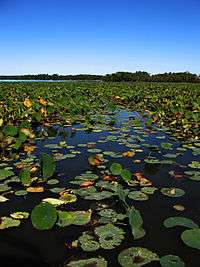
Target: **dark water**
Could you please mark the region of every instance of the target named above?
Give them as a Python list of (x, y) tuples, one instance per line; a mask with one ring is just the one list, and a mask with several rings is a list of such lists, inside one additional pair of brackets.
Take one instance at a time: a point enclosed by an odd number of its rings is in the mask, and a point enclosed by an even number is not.
[[(121, 153), (131, 149), (125, 145), (126, 142), (137, 145), (143, 151), (138, 153), (132, 158), (114, 158), (107, 156), (103, 156), (110, 161), (105, 164), (108, 166), (113, 162), (118, 162), (133, 172), (140, 171), (159, 189), (163, 187), (177, 187), (186, 191), (185, 195), (179, 198), (172, 198), (162, 195), (158, 190), (145, 201), (128, 201), (130, 205), (134, 205), (141, 212), (144, 222), (145, 236), (138, 240), (134, 240), (129, 226), (121, 226), (126, 232), (126, 237), (122, 244), (115, 249), (111, 250), (105, 250), (101, 249), (96, 252), (85, 252), (80, 248), (73, 250), (69, 250), (65, 244), (77, 239), (83, 231), (90, 229), (90, 226), (70, 226), (62, 228), (55, 226), (51, 231), (39, 231), (33, 228), (30, 219), (23, 221), (19, 227), (1, 230), (0, 235), (0, 262), (2, 267), (11, 266), (63, 266), (63, 262), (78, 259), (88, 258), (100, 255), (108, 261), (108, 266), (115, 267), (119, 266), (117, 259), (118, 255), (123, 249), (135, 246), (145, 247), (161, 256), (171, 254), (181, 257), (189, 267), (200, 267), (200, 254), (198, 250), (187, 247), (181, 240), (180, 235), (187, 228), (177, 227), (167, 229), (163, 225), (163, 221), (167, 218), (173, 216), (182, 216), (190, 218), (200, 225), (200, 196), (199, 183), (191, 180), (187, 177), (179, 179), (172, 178), (168, 172), (172, 170), (180, 174), (187, 170), (191, 170), (188, 164), (193, 160), (199, 161), (199, 156), (194, 156), (190, 148), (183, 152), (175, 159), (176, 163), (174, 165), (168, 164), (153, 164), (145, 163), (143, 159), (150, 155), (158, 158), (163, 159), (163, 154), (170, 153), (174, 153), (181, 144), (172, 138), (167, 133), (145, 128), (143, 129), (131, 127), (127, 128), (130, 124), (130, 117), (137, 117), (138, 113), (130, 113), (121, 111), (115, 125), (115, 131), (107, 129), (100, 132), (88, 132), (78, 130), (83, 126), (77, 125), (73, 125), (73, 127), (65, 127), (64, 130), (68, 136), (63, 138), (60, 134), (62, 130), (60, 126), (55, 126), (56, 132), (56, 136), (50, 139), (49, 138), (37, 140), (37, 148), (35, 152), (35, 156), (40, 156), (42, 152), (49, 153), (52, 151), (44, 145), (53, 143), (57, 144), (61, 141), (65, 140), (67, 144), (82, 152), (75, 157), (62, 160), (57, 162), (56, 172), (53, 178), (60, 179), (59, 187), (70, 188), (74, 186), (68, 183), (76, 176), (92, 168), (88, 164), (88, 157), (91, 153), (87, 153), (87, 147), (77, 147), (78, 144), (86, 144), (89, 142), (96, 142), (95, 148), (99, 148), (103, 151), (112, 151)], [(9, 195), (10, 201), (0, 204), (0, 216), (9, 216), (10, 213), (17, 211), (30, 211), (43, 199), (47, 197), (57, 197), (58, 195), (49, 191), (45, 191), (45, 193), (37, 193), (20, 196)], [(66, 204), (65, 210), (83, 210), (94, 209), (97, 202), (89, 200), (80, 199), (76, 202), (71, 204)], [(107, 204), (113, 209), (121, 213), (125, 212), (123, 207), (116, 196), (110, 199), (101, 201), (102, 203)], [(101, 143), (97, 140), (104, 140), (109, 136), (117, 136), (123, 139), (124, 144), (119, 144), (119, 139), (117, 142), (109, 141)], [(160, 148), (160, 142), (172, 143), (173, 150), (168, 150)], [(176, 204), (181, 204), (185, 206), (186, 210), (182, 212), (176, 211), (172, 206)], [(155, 145), (159, 147), (159, 151), (155, 151), (143, 145), (145, 144)], [(140, 159), (143, 161), (139, 164), (133, 163), (133, 159)], [(159, 262), (154, 262), (146, 266), (160, 266)], [(58, 151), (67, 154), (69, 149), (63, 148)], [(100, 169), (93, 172), (99, 173)], [(129, 137), (132, 141), (126, 141)], [(18, 190), (23, 187), (17, 186)], [(157, 139), (158, 136), (164, 139)]]

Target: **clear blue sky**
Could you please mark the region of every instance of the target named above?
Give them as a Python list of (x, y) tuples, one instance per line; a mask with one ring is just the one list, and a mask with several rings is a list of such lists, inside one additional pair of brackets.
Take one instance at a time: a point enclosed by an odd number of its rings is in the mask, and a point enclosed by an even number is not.
[(0, 0), (0, 74), (56, 73), (63, 74), (90, 73), (111, 73), (117, 71), (128, 71), (145, 70), (151, 73), (170, 71), (188, 71), (200, 73), (200, 0), (105, 0)]

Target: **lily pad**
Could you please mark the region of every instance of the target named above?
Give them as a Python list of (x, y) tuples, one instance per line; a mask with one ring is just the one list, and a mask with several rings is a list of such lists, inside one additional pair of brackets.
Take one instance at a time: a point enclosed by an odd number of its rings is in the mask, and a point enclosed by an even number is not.
[(121, 177), (126, 181), (130, 181), (132, 177), (132, 173), (128, 170), (127, 169), (123, 169), (121, 172)]
[(3, 180), (13, 175), (14, 175), (13, 171), (8, 169), (0, 169), (0, 180)]
[(144, 187), (141, 189), (141, 193), (142, 192), (146, 194), (150, 194), (150, 195), (154, 194), (155, 191), (158, 190), (156, 187)]
[(200, 228), (196, 228), (194, 229), (186, 230), (181, 234), (181, 238), (186, 245), (190, 247), (195, 248), (200, 250)]
[(162, 267), (184, 267), (185, 265), (185, 264), (182, 260), (182, 259), (177, 256), (173, 255), (167, 255), (160, 258), (160, 263)]
[(52, 205), (48, 203), (42, 203), (36, 206), (35, 206), (31, 213), (31, 217), (32, 223), (35, 228), (39, 230), (48, 230), (52, 228), (56, 222), (57, 218), (57, 213), (56, 208)]
[(122, 228), (117, 227), (112, 224), (105, 224), (107, 225), (100, 226), (95, 228), (95, 233), (99, 238), (99, 242), (101, 247), (105, 249), (112, 249), (121, 244), (121, 242), (124, 238), (124, 230), (120, 229)]
[(159, 259), (158, 255), (145, 248), (137, 247), (133, 247), (126, 249), (119, 254), (118, 259), (119, 262), (122, 267), (139, 267), (148, 264), (153, 261), (158, 261)]
[(89, 234), (85, 232), (81, 235), (83, 236), (80, 236), (78, 240), (79, 240), (81, 247), (84, 251), (90, 252), (91, 251), (95, 251), (99, 249), (100, 247), (99, 243), (93, 239), (95, 238)]
[(137, 201), (144, 201), (149, 199), (148, 195), (140, 191), (131, 191), (128, 195), (129, 198)]
[(107, 267), (107, 263), (105, 259), (101, 257), (97, 258), (93, 258), (81, 260), (76, 261), (72, 261), (66, 265), (63, 266), (65, 267), (90, 267), (88, 266), (95, 267)]
[(11, 227), (15, 227), (19, 226), (21, 222), (18, 220), (12, 219), (14, 218), (6, 217), (1, 217), (0, 228), (0, 230), (6, 229)]
[(28, 212), (24, 212), (18, 211), (20, 212), (15, 212), (9, 215), (14, 219), (19, 219), (17, 220), (23, 219), (27, 219), (29, 217), (29, 213)]
[(47, 203), (48, 203), (56, 207), (61, 205), (65, 204), (65, 202), (59, 199), (53, 198), (46, 198), (41, 201)]
[(2, 203), (8, 201), (9, 199), (5, 197), (0, 195), (0, 203)]
[(113, 175), (120, 175), (122, 171), (122, 169), (123, 169), (121, 164), (117, 163), (114, 163), (110, 166), (110, 170)]
[(185, 193), (185, 191), (179, 188), (162, 188), (161, 191), (162, 194), (170, 197), (180, 197), (184, 195)]
[(191, 219), (183, 217), (179, 216), (181, 217), (171, 217), (167, 218), (164, 222), (164, 226), (167, 228), (171, 228), (177, 226), (181, 226), (193, 229), (194, 228), (198, 228), (198, 225), (191, 220)]
[(58, 217), (59, 215), (58, 222), (57, 224), (61, 227), (64, 227), (72, 224), (75, 225), (84, 225), (88, 223), (90, 221), (91, 217), (91, 211), (68, 211), (70, 212), (64, 211), (58, 211)]
[(60, 200), (61, 200), (65, 203), (71, 203), (76, 202), (77, 198), (76, 195), (72, 194), (65, 193), (61, 195)]
[(58, 184), (60, 181), (56, 179), (51, 179), (47, 181), (47, 184), (52, 185)]
[(55, 162), (52, 156), (48, 154), (43, 153), (41, 159), (42, 175), (44, 179), (48, 179), (49, 178), (54, 174), (55, 170)]
[(86, 198), (84, 199), (89, 200), (101, 200), (109, 198), (113, 196), (113, 193), (108, 191), (101, 191), (103, 192), (99, 192), (93, 193), (84, 197)]

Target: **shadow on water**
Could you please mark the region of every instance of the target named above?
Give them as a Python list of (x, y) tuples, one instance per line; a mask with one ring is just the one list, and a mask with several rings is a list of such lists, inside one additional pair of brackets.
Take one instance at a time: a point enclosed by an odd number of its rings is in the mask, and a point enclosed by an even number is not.
[[(183, 170), (188, 170), (188, 164), (193, 160), (199, 161), (199, 156), (194, 156), (189, 148), (182, 152), (177, 157), (174, 165), (168, 164), (153, 164), (145, 163), (143, 159), (153, 155), (162, 160), (164, 154), (177, 152), (177, 148), (181, 146), (181, 143), (176, 141), (165, 132), (158, 131), (155, 129), (150, 129), (142, 128), (138, 126), (134, 127), (132, 121), (140, 117), (138, 113), (130, 113), (121, 111), (116, 118), (112, 117), (111, 120), (116, 120), (114, 129), (102, 127), (102, 132), (89, 132), (80, 129), (84, 126), (78, 125), (73, 125), (73, 127), (66, 127), (54, 126), (51, 138), (38, 139), (35, 156), (39, 157), (44, 152), (49, 154), (52, 150), (45, 145), (56, 144), (64, 140), (70, 146), (74, 146), (72, 149), (80, 151), (74, 158), (67, 158), (63, 160), (57, 161), (56, 174), (52, 177), (60, 180), (59, 187), (69, 188), (73, 185), (68, 184), (74, 177), (81, 174), (90, 169), (88, 162), (88, 156), (91, 154), (87, 151), (88, 147), (80, 147), (79, 144), (88, 144), (95, 143), (95, 147), (104, 151), (113, 151), (119, 154), (130, 149), (128, 144), (132, 144), (135, 149), (143, 149), (133, 158), (113, 158), (105, 156), (109, 161), (107, 167), (113, 162), (118, 162), (122, 164), (133, 172), (142, 172), (144, 176), (151, 180), (154, 186), (159, 188), (166, 187), (179, 187), (186, 191), (185, 195), (179, 199), (170, 198), (163, 195), (158, 191), (150, 197), (148, 201), (136, 201), (132, 202), (136, 208), (140, 210), (144, 221), (145, 237), (138, 240), (134, 240), (129, 226), (122, 226), (126, 232), (126, 238), (121, 245), (113, 250), (103, 250), (101, 249), (96, 252), (85, 252), (80, 248), (73, 250), (68, 249), (66, 244), (71, 242), (79, 237), (83, 231), (88, 230), (88, 226), (73, 226), (62, 228), (55, 227), (50, 231), (39, 231), (33, 228), (30, 219), (21, 223), (20, 227), (7, 229), (0, 232), (0, 266), (5, 267), (9, 266), (48, 267), (59, 267), (64, 266), (64, 262), (76, 259), (82, 259), (101, 255), (109, 262), (107, 266), (114, 267), (119, 266), (117, 259), (119, 253), (124, 249), (133, 246), (137, 246), (146, 247), (161, 256), (169, 254), (177, 255), (184, 259), (186, 266), (193, 267), (200, 267), (200, 256), (197, 250), (188, 247), (181, 242), (180, 235), (185, 228), (178, 227), (167, 229), (163, 226), (164, 219), (173, 216), (184, 216), (192, 219), (198, 224), (200, 224), (200, 197), (198, 183), (190, 180), (188, 178), (176, 179), (172, 178), (168, 172), (172, 170), (179, 173), (183, 173)], [(0, 212), (0, 216), (6, 216), (15, 211), (31, 211), (35, 205), (39, 204), (41, 200), (47, 197), (56, 197), (56, 194), (47, 190), (42, 194), (29, 194), (25, 196), (18, 196), (12, 195), (11, 201), (1, 203)], [(95, 209), (96, 202), (81, 199), (75, 203), (68, 204), (66, 210), (82, 210)], [(101, 202), (120, 212), (124, 212), (123, 207), (116, 196), (107, 200)], [(182, 204), (187, 208), (181, 213), (173, 209), (173, 204)], [(172, 150), (162, 149), (160, 147), (161, 142), (172, 143)], [(69, 148), (60, 148), (59, 153), (71, 153)], [(147, 265), (153, 267), (160, 266), (159, 262), (154, 262)], [(133, 159), (140, 159), (143, 161), (139, 164), (133, 164)], [(115, 141), (110, 137), (117, 136)], [(97, 142), (100, 140), (105, 140), (105, 142)], [(42, 130), (39, 126), (38, 131)]]

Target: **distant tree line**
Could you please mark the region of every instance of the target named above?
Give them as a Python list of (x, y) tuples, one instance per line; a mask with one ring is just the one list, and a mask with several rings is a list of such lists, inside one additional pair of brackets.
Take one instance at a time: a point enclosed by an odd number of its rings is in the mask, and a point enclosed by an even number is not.
[(70, 75), (61, 75), (55, 74), (51, 75), (47, 74), (38, 74), (36, 75), (4, 75), (0, 76), (0, 80), (56, 80), (54, 81), (59, 80), (100, 80), (102, 79), (102, 75), (92, 75), (88, 74)]
[(134, 82), (141, 82), (139, 81), (146, 82), (177, 82), (200, 83), (200, 76), (196, 74), (194, 74), (187, 72), (172, 73), (172, 72), (160, 74), (154, 74), (152, 75), (147, 72), (142, 71), (138, 71), (133, 73), (129, 72), (119, 72), (112, 74), (108, 74), (103, 77), (103, 80), (106, 81), (121, 82), (119, 81)]
[(200, 83), (200, 77), (199, 75), (188, 72), (182, 72), (174, 73), (172, 72), (160, 74), (149, 74), (148, 72), (142, 71), (138, 71), (136, 72), (117, 72), (112, 74), (100, 75), (81, 74), (77, 75), (61, 75), (55, 74), (51, 75), (47, 74), (29, 75), (15, 75), (11, 76), (9, 75), (5, 76), (5, 75), (0, 76), (0, 80), (56, 80), (98, 80), (108, 82), (164, 82), (175, 82), (196, 83)]

